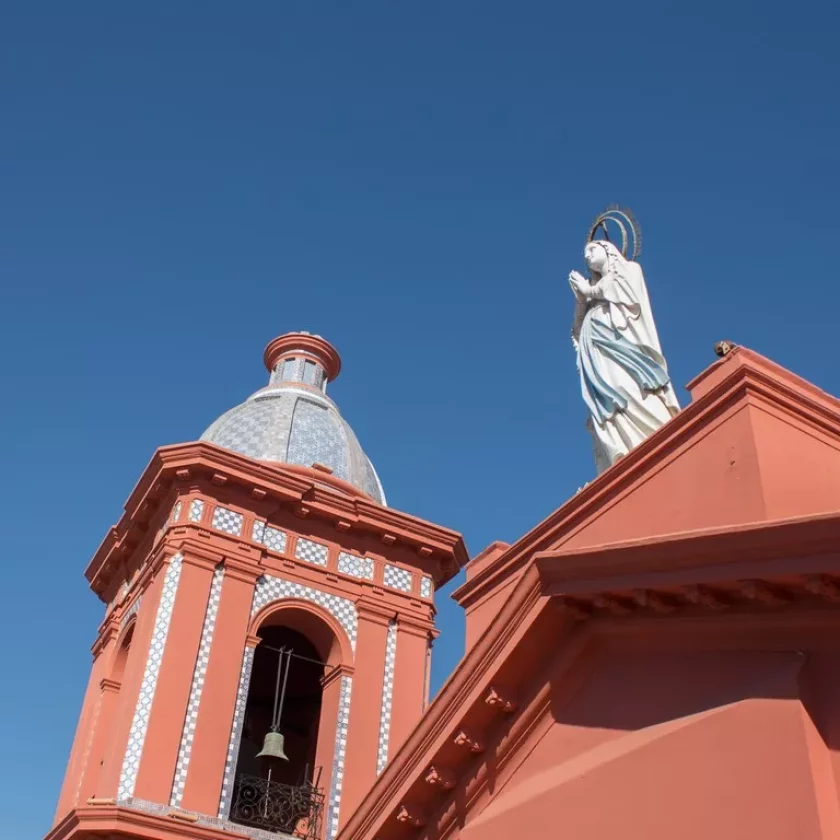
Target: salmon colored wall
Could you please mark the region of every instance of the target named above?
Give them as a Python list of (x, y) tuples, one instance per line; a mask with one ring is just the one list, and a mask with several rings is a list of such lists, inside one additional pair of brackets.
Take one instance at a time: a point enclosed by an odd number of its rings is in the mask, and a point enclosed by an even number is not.
[(465, 611), (465, 651), (469, 651), (478, 639), (483, 635), (487, 628), (499, 612), (506, 599), (509, 595), (520, 575), (515, 573), (497, 586), (480, 600), (468, 606)]
[(838, 439), (788, 416), (781, 416), (773, 408), (752, 407), (751, 413), (759, 459), (767, 519), (786, 518), (840, 510), (840, 443)]
[[(564, 832), (581, 840), (617, 837), (646, 840), (659, 837), (702, 838), (822, 838), (836, 835), (840, 822), (837, 755), (840, 750), (840, 643), (826, 650), (826, 638), (806, 629), (764, 644), (756, 637), (738, 642), (735, 634), (722, 631), (703, 639), (676, 629), (670, 639), (663, 624), (659, 642), (650, 636), (629, 648), (625, 642), (581, 660), (578, 675), (566, 672), (552, 687), (548, 727), (535, 728), (536, 740), (522, 745), (514, 759), (461, 818), (466, 827), (447, 836), (499, 840), (514, 836), (543, 836), (560, 814)], [(579, 686), (570, 697), (569, 685)]]
[(761, 478), (750, 412), (744, 405), (720, 417), (715, 425), (697, 433), (689, 447), (677, 452), (675, 457), (652, 466), (642, 483), (633, 485), (630, 492), (617, 492), (584, 527), (561, 537), (554, 547), (578, 548), (704, 528), (760, 521), (764, 518), (764, 502), (761, 490)]

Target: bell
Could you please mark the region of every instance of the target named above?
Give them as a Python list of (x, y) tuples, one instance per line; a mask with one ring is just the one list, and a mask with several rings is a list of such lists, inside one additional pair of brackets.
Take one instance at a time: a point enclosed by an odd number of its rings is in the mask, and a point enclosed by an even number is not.
[(284, 751), (284, 737), (282, 733), (274, 731), (269, 731), (265, 736), (263, 748), (257, 755), (258, 758), (272, 758), (285, 760), (289, 760)]

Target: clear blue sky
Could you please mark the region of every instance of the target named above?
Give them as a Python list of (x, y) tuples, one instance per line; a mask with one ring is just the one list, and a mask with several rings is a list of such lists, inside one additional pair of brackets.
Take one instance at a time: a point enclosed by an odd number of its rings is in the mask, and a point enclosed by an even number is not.
[[(573, 302), (565, 276), (577, 266), (589, 220), (608, 202), (632, 206), (645, 228), (644, 265), (660, 333), (678, 388), (713, 360), (712, 343), (728, 337), (764, 353), (834, 393), (840, 393), (836, 334), (840, 294), (833, 256), (837, 244), (840, 138), (837, 4), (755, 3), (361, 2), (275, 2), (5, 3), (0, 21), (0, 345), (3, 363), (3, 579), (0, 625), (4, 678), (0, 698), (5, 837), (37, 839), (49, 827), (81, 700), (102, 605), (87, 591), (82, 571), (157, 445), (195, 439), (215, 417), (266, 382), (260, 355), (269, 338), (295, 328), (322, 333), (339, 347), (345, 368), (331, 392), (376, 465), (393, 506), (463, 531), (473, 555), (492, 539), (513, 540), (568, 498), (594, 472), (568, 334)], [(461, 654), (464, 633), (458, 608), (441, 598), (433, 684), (438, 688)]]

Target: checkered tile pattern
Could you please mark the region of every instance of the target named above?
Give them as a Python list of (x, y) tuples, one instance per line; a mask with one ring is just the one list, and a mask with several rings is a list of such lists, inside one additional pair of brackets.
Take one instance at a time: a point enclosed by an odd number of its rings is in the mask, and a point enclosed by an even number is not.
[(254, 648), (246, 646), (243, 657), (243, 661), (237, 693), (232, 728), (227, 754), (219, 808), (218, 817), (226, 820), (229, 814), (233, 789), (236, 763), (241, 740), (245, 709), (253, 664)]
[(138, 612), (142, 599), (142, 594), (136, 598), (123, 615), (120, 621), (120, 630), (124, 629), (130, 618)]
[(214, 509), (211, 523), (213, 528), (234, 536), (238, 536), (241, 534), (243, 519), (243, 515), (223, 507), (218, 506)]
[(199, 522), (202, 518), (204, 507), (204, 501), (200, 499), (191, 500), (188, 517), (189, 521), (194, 522)]
[(180, 806), (184, 791), (195, 732), (199, 708), (210, 652), (221, 593), (224, 574), (224, 568), (220, 566), (215, 569), (211, 584), (195, 669), (193, 675), (188, 704), (179, 750), (170, 802), (171, 806)]
[(278, 529), (266, 525), (263, 543), (269, 550), (281, 553), (285, 553), (287, 544), (287, 537), (286, 533)]
[(179, 501), (174, 505), (171, 516), (171, 521), (175, 522), (179, 520), (182, 508), (182, 503), (183, 502)]
[(132, 797), (134, 790), (153, 700), (170, 623), (182, 567), (182, 556), (178, 553), (170, 561), (165, 574), (148, 656), (137, 702), (130, 730), (118, 787), (118, 798)]
[(406, 592), (410, 592), (412, 587), (412, 577), (411, 572), (386, 563), (384, 571), (384, 584), (388, 587)]
[(256, 519), (253, 523), (251, 537), (252, 541), (259, 543), (263, 543), (264, 534), (266, 523)]
[(381, 773), (387, 764), (390, 727), (391, 719), (397, 636), (397, 622), (393, 619), (388, 626), (386, 641), (386, 650), (382, 694), (382, 700), (377, 758), (377, 774)]
[(338, 832), (340, 803), (342, 791), (350, 707), (352, 684), (352, 678), (344, 676), (341, 681), (336, 737), (332, 769), (332, 779), (327, 804), (327, 814), (325, 836), (325, 840), (334, 840)]
[(328, 550), (327, 546), (302, 538), (298, 538), (295, 549), (295, 556), (297, 559), (312, 563), (322, 566), (326, 566)]
[(364, 558), (345, 552), (340, 552), (338, 559), (338, 571), (351, 576), (362, 579), (373, 580), (374, 572), (374, 561), (370, 558)]
[(433, 595), (433, 587), (432, 578), (424, 576), (421, 578), (420, 589), (421, 598), (432, 599)]
[(334, 616), (347, 633), (352, 648), (355, 652), (358, 617), (356, 608), (352, 601), (294, 582), (264, 574), (257, 582), (252, 605), (252, 616), (269, 603), (286, 598), (299, 598), (309, 600), (321, 606)]

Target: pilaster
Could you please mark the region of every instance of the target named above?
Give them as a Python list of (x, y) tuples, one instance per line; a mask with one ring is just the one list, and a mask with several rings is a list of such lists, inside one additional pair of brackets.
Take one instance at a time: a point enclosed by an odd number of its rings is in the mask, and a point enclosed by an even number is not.
[(346, 774), (343, 788), (342, 809), (351, 814), (375, 781), (377, 774), (377, 756), (380, 733), (385, 658), (388, 627), (395, 614), (395, 609), (363, 597), (356, 604), (359, 620), (355, 664), (355, 684), (353, 701), (351, 705), (347, 749)]
[(389, 756), (393, 756), (416, 725), (423, 713), (426, 694), (426, 663), (429, 643), (434, 633), (434, 625), (430, 620), (402, 614), (398, 617), (393, 689), (393, 707), (389, 745)]
[(204, 677), (203, 700), (197, 711), (194, 736), (188, 771), (183, 783), (182, 808), (214, 816), (218, 811), (232, 724), (249, 625), (255, 583), (260, 573), (259, 568), (226, 556), (223, 561), (224, 579), (217, 612), (213, 643), (208, 656)]
[(137, 777), (134, 796), (142, 800), (164, 804), (169, 802), (186, 713), (211, 584), (216, 563), (213, 558), (200, 555), (184, 546), (181, 550), (181, 571), (159, 672)]
[(100, 798), (116, 798), (130, 732), (149, 655), (149, 650), (166, 573), (172, 558), (170, 557), (149, 573), (148, 587), (143, 594), (143, 601), (137, 616), (133, 635), (114, 715), (110, 736), (102, 758), (100, 770), (93, 794)]

